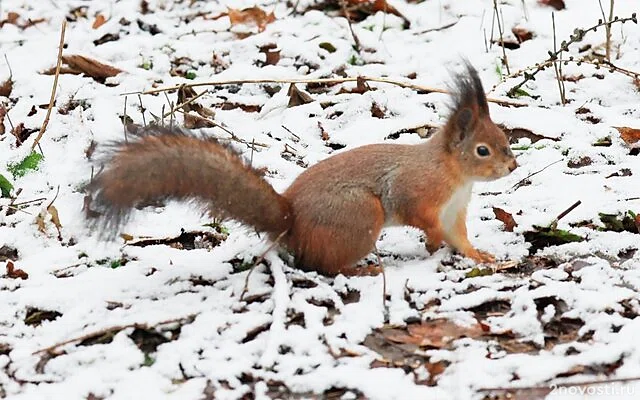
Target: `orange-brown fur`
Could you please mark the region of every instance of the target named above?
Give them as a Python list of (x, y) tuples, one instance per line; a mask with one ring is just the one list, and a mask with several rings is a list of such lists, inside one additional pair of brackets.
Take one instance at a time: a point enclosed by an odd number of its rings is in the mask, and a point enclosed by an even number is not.
[[(298, 268), (328, 274), (360, 274), (354, 265), (372, 250), (384, 225), (409, 225), (423, 230), (427, 236), (427, 248), (434, 252), (443, 241), (477, 262), (493, 261), (493, 257), (474, 248), (468, 240), (466, 228), (466, 210), (473, 181), (495, 179), (507, 174), (517, 166), (505, 135), (490, 119), (487, 103), (475, 70), (467, 64), (467, 74), (456, 76), (455, 101), (448, 122), (433, 137), (419, 145), (379, 144), (364, 146), (328, 158), (305, 170), (282, 195), (278, 194), (235, 154), (214, 142), (176, 133), (156, 132), (137, 141), (119, 146), (104, 171), (90, 187), (97, 195), (97, 203), (106, 213), (105, 221), (118, 223), (134, 205), (162, 198), (195, 198), (207, 202), (212, 211), (238, 220), (268, 233), (272, 239), (281, 237), (281, 243), (294, 253)], [(482, 155), (481, 146), (486, 148), (488, 155)]]

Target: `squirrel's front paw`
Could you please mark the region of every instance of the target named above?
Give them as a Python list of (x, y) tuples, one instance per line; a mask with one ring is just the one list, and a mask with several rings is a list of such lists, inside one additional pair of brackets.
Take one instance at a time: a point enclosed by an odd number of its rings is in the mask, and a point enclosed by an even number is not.
[(489, 253), (480, 250), (474, 249), (468, 254), (466, 254), (466, 256), (472, 259), (477, 263), (492, 263), (496, 260), (494, 256)]

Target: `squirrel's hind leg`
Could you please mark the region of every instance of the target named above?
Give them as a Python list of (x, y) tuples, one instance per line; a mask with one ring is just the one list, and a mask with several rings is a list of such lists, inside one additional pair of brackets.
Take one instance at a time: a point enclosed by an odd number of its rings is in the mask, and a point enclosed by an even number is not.
[(294, 221), (289, 238), (288, 247), (294, 252), (296, 259), (296, 264), (301, 270), (316, 271), (324, 275), (332, 276), (342, 274), (349, 276), (364, 275), (375, 275), (380, 272), (379, 268), (365, 267), (356, 267), (356, 263), (372, 251), (379, 236), (385, 220), (385, 213), (380, 199), (371, 192), (363, 192), (342, 201), (332, 210), (328, 204), (319, 202), (318, 206), (324, 207), (324, 215), (320, 218), (311, 218), (310, 216), (318, 217), (318, 213), (295, 213)]

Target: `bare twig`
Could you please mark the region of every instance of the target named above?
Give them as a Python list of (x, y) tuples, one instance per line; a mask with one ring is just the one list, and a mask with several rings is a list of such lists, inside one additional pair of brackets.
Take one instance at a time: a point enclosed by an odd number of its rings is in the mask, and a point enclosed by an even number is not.
[(553, 12), (551, 13), (552, 19), (553, 43), (553, 49), (554, 53), (558, 52), (558, 59), (554, 60), (553, 65), (555, 73), (560, 95), (561, 104), (564, 105), (566, 104), (564, 81), (562, 75), (562, 50), (558, 51), (557, 50), (556, 36), (555, 17), (555, 13)]
[(146, 122), (145, 113), (146, 110), (143, 105), (142, 97), (139, 93), (138, 96), (138, 97), (140, 105), (140, 110), (143, 122), (143, 126), (145, 127), (147, 126)]
[(108, 333), (121, 331), (124, 329), (131, 328), (150, 329), (162, 325), (173, 323), (193, 320), (198, 314), (192, 314), (187, 316), (162, 321), (154, 324), (140, 323), (134, 323), (118, 326), (114, 326), (73, 338), (33, 352), (32, 355), (36, 355), (42, 353), (53, 353), (58, 348), (62, 346), (76, 342), (78, 342)]
[(432, 32), (445, 30), (456, 25), (459, 21), (459, 19), (453, 22), (434, 28), (427, 29), (419, 32), (414, 33), (417, 35), (424, 34)]
[(524, 182), (525, 182), (530, 178), (542, 172), (548, 168), (562, 161), (562, 159), (559, 159), (547, 165), (543, 168), (537, 171), (530, 174), (524, 178), (522, 179), (510, 188), (509, 192), (512, 192), (523, 186)]
[(500, 38), (500, 42), (502, 49), (503, 57), (502, 61), (505, 66), (507, 70), (507, 74), (510, 74), (510, 71), (506, 51), (504, 44), (503, 25), (503, 20), (501, 23), (502, 14), (500, 10), (499, 12), (497, 0), (493, 0), (495, 16), (496, 17)]
[(610, 53), (611, 55), (611, 23), (613, 19), (614, 0), (610, 0), (609, 18), (607, 18), (605, 14), (604, 8), (603, 8), (601, 0), (598, 0), (602, 16), (602, 20), (609, 22), (605, 27), (605, 37), (606, 39), (605, 44), (606, 60), (609, 61), (611, 60)]
[[(176, 90), (183, 86), (191, 87), (227, 85), (250, 84), (292, 83), (297, 84), (315, 83), (318, 84), (335, 84), (351, 82), (364, 81), (390, 84), (424, 93), (439, 93), (448, 94), (449, 91), (442, 89), (429, 87), (387, 78), (359, 76), (357, 77), (335, 78), (301, 78), (279, 79), (249, 79), (220, 81), (202, 82), (178, 85), (164, 88), (153, 89), (146, 91), (139, 91), (123, 93), (121, 95), (140, 94), (152, 94)], [(527, 104), (507, 100), (488, 98), (487, 101), (504, 106), (521, 107), (527, 106)]]
[(128, 143), (127, 128), (127, 104), (128, 96), (125, 96), (123, 112), (123, 131), (125, 142), (126, 143)]
[(355, 32), (352, 25), (351, 19), (346, 6), (346, 0), (339, 0), (342, 11), (348, 23), (348, 26), (351, 34), (354, 41), (354, 48), (358, 54), (361, 50), (362, 49), (360, 41)]
[[(49, 121), (55, 99), (58, 81), (59, 76), (61, 67), (64, 42), (67, 21), (63, 20), (61, 28), (59, 46), (57, 62), (52, 90), (50, 100), (44, 122), (38, 134), (31, 147), (32, 152), (36, 146), (39, 146), (39, 142), (44, 134)], [(43, 150), (40, 148), (41, 154)]]
[(239, 300), (243, 301), (245, 295), (248, 291), (249, 279), (255, 267), (263, 261), (269, 251), (270, 251), (278, 245), (280, 240), (284, 237), (284, 235), (288, 233), (288, 230), (284, 230), (267, 248), (256, 260), (250, 269), (245, 279), (245, 282)]
[[(603, 26), (610, 26), (615, 23), (633, 22), (637, 24), (637, 17), (635, 12), (630, 17), (620, 18), (614, 17), (613, 21), (604, 21), (600, 20), (597, 24), (587, 29), (582, 29), (576, 28), (568, 41), (561, 42), (559, 49), (556, 51), (548, 51), (549, 57), (541, 63), (536, 64), (532, 73), (524, 73), (524, 79), (508, 91), (508, 95), (512, 97), (517, 95), (519, 89), (526, 83), (535, 79), (535, 75), (543, 70), (552, 63), (558, 59), (559, 52), (568, 51), (568, 47), (572, 44), (581, 41), (589, 31), (594, 31)], [(573, 61), (571, 56), (568, 61)], [(567, 60), (564, 61), (566, 64)]]
[(567, 215), (581, 204), (581, 200), (578, 200), (568, 208), (557, 216), (552, 222), (550, 225), (549, 225), (551, 229), (555, 229), (560, 219), (564, 218)]

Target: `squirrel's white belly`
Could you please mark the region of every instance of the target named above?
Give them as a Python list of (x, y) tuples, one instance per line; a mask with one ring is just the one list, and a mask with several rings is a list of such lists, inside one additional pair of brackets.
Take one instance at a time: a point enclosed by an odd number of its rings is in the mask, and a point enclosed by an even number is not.
[(469, 203), (472, 191), (473, 182), (470, 181), (457, 189), (443, 207), (440, 213), (440, 220), (442, 227), (446, 230), (452, 229), (455, 225), (457, 217), (460, 211), (466, 207)]

